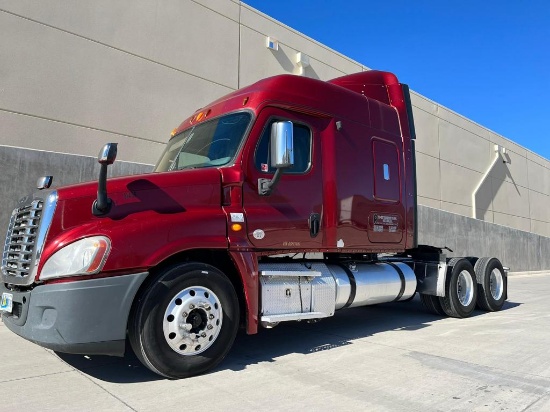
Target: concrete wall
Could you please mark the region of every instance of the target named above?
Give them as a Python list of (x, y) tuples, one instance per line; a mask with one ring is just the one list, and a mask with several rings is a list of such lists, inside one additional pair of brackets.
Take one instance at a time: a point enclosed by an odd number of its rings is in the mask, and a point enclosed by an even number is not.
[[(162, 150), (171, 130), (187, 115), (218, 97), (267, 76), (282, 73), (300, 73), (295, 64), (296, 52), (309, 55), (310, 65), (303, 75), (325, 80), (367, 68), (238, 1), (228, 0), (189, 0), (68, 2), (57, 0), (0, 0), (0, 156), (4, 161), (0, 166), (4, 197), (0, 197), (0, 225), (4, 222), (18, 196), (32, 189), (37, 177), (45, 173), (54, 174), (56, 184), (97, 178), (93, 159), (102, 145), (109, 141), (119, 142), (119, 166), (113, 169), (114, 174), (148, 171)], [(550, 163), (543, 158), (422, 96), (412, 93), (417, 129), (419, 204), (464, 216), (472, 216), (472, 191), (483, 180), (476, 199), (478, 219), (543, 236), (550, 236)], [(484, 176), (493, 159), (495, 143), (507, 148), (507, 163), (499, 162)], [(279, 39), (279, 51), (273, 51), (265, 47), (266, 35)]]
[(511, 271), (540, 271), (550, 269), (550, 238), (500, 225), (424, 206), (419, 204), (419, 244), (423, 244), (450, 248), (454, 252), (445, 252), (448, 257), (457, 256), (498, 257), (502, 262), (504, 266), (510, 267)]
[[(420, 204), (466, 216), (473, 216), (472, 195), (477, 186), (483, 181), (475, 197), (477, 218), (490, 222), (545, 236), (550, 236), (550, 188), (550, 162), (547, 160), (501, 136), (419, 95), (413, 95), (414, 113), (418, 136), (417, 143), (418, 200)], [(499, 145), (507, 150), (505, 155), (490, 168), (495, 157), (494, 145)]]
[[(3, 147), (0, 151), (0, 164), (10, 166), (2, 168), (0, 176), (0, 187), (2, 187), (2, 194), (0, 201), (2, 206), (0, 220), (0, 236), (4, 238), (10, 215), (18, 199), (35, 189), (38, 177), (48, 175), (54, 175), (53, 187), (98, 179), (100, 166), (97, 162), (97, 156), (93, 157), (70, 154), (63, 154), (30, 149)], [(116, 161), (108, 170), (108, 176), (128, 175), (133, 174), (152, 172), (152, 166), (123, 161)]]

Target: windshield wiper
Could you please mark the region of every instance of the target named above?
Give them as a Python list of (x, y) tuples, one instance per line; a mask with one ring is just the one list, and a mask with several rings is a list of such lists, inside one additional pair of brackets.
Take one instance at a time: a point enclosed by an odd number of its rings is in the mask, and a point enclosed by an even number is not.
[[(177, 162), (178, 159), (184, 148), (188, 145), (191, 140), (192, 139), (194, 130), (196, 126), (192, 126), (194, 127), (189, 131), (189, 135), (185, 138), (185, 140), (167, 171), (171, 171), (175, 170)], [(180, 170), (184, 169), (187, 167), (185, 167), (181, 169), (177, 169)]]

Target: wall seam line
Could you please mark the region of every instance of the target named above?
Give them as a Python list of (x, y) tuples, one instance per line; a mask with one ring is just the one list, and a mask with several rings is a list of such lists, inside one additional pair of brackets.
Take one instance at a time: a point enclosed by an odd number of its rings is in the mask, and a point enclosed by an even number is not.
[[(192, 2), (199, 6), (200, 6), (229, 20), (233, 22), (237, 23), (239, 22), (230, 17), (210, 7), (195, 0), (189, 0)], [(235, 2), (232, 3), (236, 4)]]
[[(442, 161), (455, 166), (483, 175), (484, 175), (484, 173), (478, 170), (462, 165), (453, 162), (445, 159), (439, 159)], [(506, 180), (503, 180), (503, 182), (511, 184), (515, 186), (520, 187), (524, 189), (529, 189), (529, 188), (521, 184)], [(422, 152), (419, 152), (425, 155), (429, 156), (429, 155)], [(490, 176), (488, 176), (492, 178), (494, 177)]]
[(233, 91), (237, 89), (213, 80), (210, 80), (198, 75), (194, 74), (164, 63), (153, 60), (149, 58), (102, 42), (58, 27), (27, 17), (2, 9), (0, 9), (1, 12), (23, 19), (63, 33), (71, 35), (76, 37), (120, 52), (157, 65), (191, 76), (209, 83), (215, 84)]
[[(439, 209), (426, 205), (421, 204), (422, 207), (427, 207), (441, 212), (450, 213), (461, 217), (488, 224), (493, 224), (505, 227), (516, 230), (521, 230), (527, 233), (533, 234), (539, 236), (545, 236), (534, 232), (531, 232), (520, 229), (517, 229), (513, 227), (498, 223), (490, 222), (486, 220), (476, 219), (469, 216), (447, 210)], [(514, 215), (509, 214), (502, 212), (494, 212), (496, 213), (513, 217), (516, 217), (522, 219), (528, 219), (530, 218)], [(461, 206), (468, 207), (472, 208), (469, 206), (457, 203), (444, 201), (446, 203)], [(550, 223), (545, 221), (538, 220), (534, 220), (543, 223)]]
[(83, 125), (76, 123), (50, 118), (43, 116), (20, 112), (8, 109), (0, 108), (0, 111), (11, 114), (29, 117), (36, 118), (42, 120), (63, 124), (86, 129), (121, 136), (132, 138), (157, 144), (165, 145), (167, 142), (160, 142), (152, 139), (131, 135), (94, 127)]
[(242, 25), (241, 23), (242, 1), (240, 5), (239, 3), (239, 16), (238, 27), (239, 31), (238, 46), (238, 51), (237, 70), (237, 89), (240, 89), (240, 81), (241, 59), (242, 37)]
[[(0, 144), (0, 148), (7, 148), (23, 150), (40, 152), (56, 154), (62, 155), (71, 156), (83, 157), (93, 159), (97, 159), (97, 156), (93, 156), (89, 155), (74, 153), (61, 152), (48, 150), (33, 148), (23, 147), (19, 146), (9, 145)], [(117, 159), (115, 163), (125, 163), (138, 165), (149, 166), (154, 167), (154, 164), (125, 160), (121, 160)]]

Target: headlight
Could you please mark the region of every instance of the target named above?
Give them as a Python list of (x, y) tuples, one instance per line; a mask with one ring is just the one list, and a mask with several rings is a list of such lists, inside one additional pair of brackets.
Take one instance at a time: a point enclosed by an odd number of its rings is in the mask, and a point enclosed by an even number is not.
[(79, 240), (64, 247), (52, 255), (47, 261), (43, 267), (40, 276), (40, 280), (69, 276), (97, 273), (102, 267), (110, 250), (110, 242), (108, 238), (101, 236), (96, 236)]

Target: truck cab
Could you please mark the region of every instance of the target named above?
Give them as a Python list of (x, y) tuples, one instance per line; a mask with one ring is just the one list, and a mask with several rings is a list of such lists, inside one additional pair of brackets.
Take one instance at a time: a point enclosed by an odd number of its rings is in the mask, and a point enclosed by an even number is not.
[(217, 365), (227, 354), (240, 326), (250, 334), (285, 321), (321, 319), (342, 308), (411, 299), (418, 291), (429, 310), (446, 316), (467, 317), (477, 304), (489, 310), (499, 310), (506, 297), (506, 274), (498, 259), (447, 261), (440, 249), (417, 246), (416, 187), (414, 157), (415, 134), (408, 88), (389, 72), (366, 71), (325, 82), (286, 74), (265, 79), (228, 95), (195, 112), (175, 129), (152, 174), (106, 179), (106, 171), (116, 152), (114, 144), (102, 149), (99, 158), (102, 167), (99, 181), (52, 189), (45, 187), (21, 200), (12, 214), (2, 260), (2, 320), (12, 331), (44, 347), (69, 353), (123, 355), (127, 338), (143, 364), (163, 377), (178, 378), (199, 374)]

